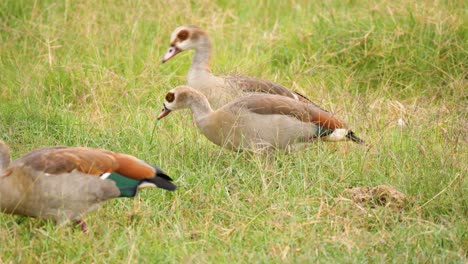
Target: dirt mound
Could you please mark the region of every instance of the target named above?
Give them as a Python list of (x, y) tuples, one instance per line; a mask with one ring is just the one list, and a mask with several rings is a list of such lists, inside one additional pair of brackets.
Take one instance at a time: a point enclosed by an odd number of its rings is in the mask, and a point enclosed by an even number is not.
[(349, 199), (357, 204), (370, 206), (373, 207), (382, 206), (397, 209), (402, 209), (404, 205), (407, 201), (407, 196), (393, 187), (388, 185), (379, 185), (374, 187), (356, 187), (346, 190), (342, 193), (342, 197)]

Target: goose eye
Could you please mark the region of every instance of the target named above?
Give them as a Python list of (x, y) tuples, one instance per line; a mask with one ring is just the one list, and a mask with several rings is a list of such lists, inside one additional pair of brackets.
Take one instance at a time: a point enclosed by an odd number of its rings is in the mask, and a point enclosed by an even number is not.
[(175, 98), (175, 97), (174, 93), (171, 92), (167, 93), (167, 94), (165, 98), (167, 102), (173, 102)]
[(186, 40), (189, 36), (189, 32), (187, 30), (183, 30), (179, 32), (177, 36), (178, 40), (179, 38), (181, 42), (182, 41)]

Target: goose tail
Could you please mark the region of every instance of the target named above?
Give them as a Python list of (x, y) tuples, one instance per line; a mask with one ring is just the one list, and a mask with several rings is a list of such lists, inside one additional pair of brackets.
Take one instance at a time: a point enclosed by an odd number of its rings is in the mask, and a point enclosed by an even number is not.
[(362, 145), (366, 145), (365, 141), (358, 137), (357, 137), (353, 131), (349, 130), (347, 134), (346, 133), (346, 138), (347, 138), (352, 141), (358, 144)]

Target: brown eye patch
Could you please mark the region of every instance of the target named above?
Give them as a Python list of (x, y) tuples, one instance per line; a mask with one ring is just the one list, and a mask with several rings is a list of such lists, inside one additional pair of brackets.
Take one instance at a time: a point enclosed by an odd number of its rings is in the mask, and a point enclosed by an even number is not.
[(167, 94), (165, 98), (167, 102), (173, 102), (175, 98), (175, 97), (174, 93), (171, 92), (167, 93)]
[(179, 32), (177, 36), (178, 40), (179, 38), (181, 42), (182, 41), (186, 40), (189, 36), (189, 32), (187, 30), (183, 30)]

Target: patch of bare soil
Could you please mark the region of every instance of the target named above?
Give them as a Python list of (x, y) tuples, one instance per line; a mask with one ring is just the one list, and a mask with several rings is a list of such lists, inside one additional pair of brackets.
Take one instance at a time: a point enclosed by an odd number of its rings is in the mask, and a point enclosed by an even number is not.
[(408, 200), (407, 196), (393, 187), (388, 185), (380, 185), (373, 187), (356, 187), (343, 191), (341, 199), (348, 199), (357, 205), (374, 207), (381, 206), (398, 210), (402, 209)]

